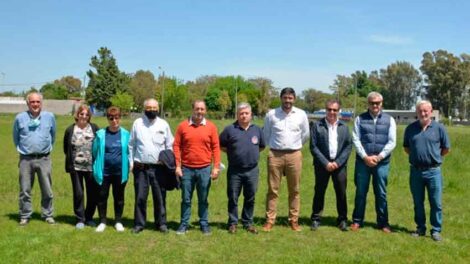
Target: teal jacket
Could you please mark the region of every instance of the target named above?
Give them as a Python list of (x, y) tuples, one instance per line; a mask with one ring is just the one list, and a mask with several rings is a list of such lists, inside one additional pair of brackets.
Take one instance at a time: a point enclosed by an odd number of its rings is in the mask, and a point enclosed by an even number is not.
[[(93, 142), (92, 152), (93, 156), (93, 175), (96, 182), (100, 185), (102, 185), (103, 179), (104, 164), (105, 144), (105, 140), (106, 128), (102, 128), (96, 132), (96, 136)], [(121, 183), (125, 183), (128, 179), (129, 168), (128, 153), (128, 145), (130, 134), (127, 130), (121, 127), (120, 129), (121, 135), (121, 144), (122, 152), (121, 156), (122, 160), (122, 179)]]

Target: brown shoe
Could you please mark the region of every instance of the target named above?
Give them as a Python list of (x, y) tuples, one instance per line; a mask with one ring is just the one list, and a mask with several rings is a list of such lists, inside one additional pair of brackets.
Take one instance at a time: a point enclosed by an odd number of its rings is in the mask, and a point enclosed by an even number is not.
[(387, 234), (392, 232), (391, 228), (387, 226), (380, 229), (382, 230), (382, 231)]
[(350, 229), (353, 231), (359, 231), (360, 227), (361, 226), (357, 223), (353, 223), (352, 225), (351, 223)]
[(263, 227), (263, 231), (268, 232), (270, 232), (272, 230), (273, 226), (273, 224), (269, 222), (268, 222), (264, 224)]
[(252, 226), (248, 226), (246, 229), (247, 232), (254, 234), (258, 234), (258, 231), (257, 230), (254, 226), (250, 225)]
[(237, 231), (237, 225), (233, 224), (229, 226), (228, 231), (230, 234), (235, 234)]
[(302, 230), (297, 221), (290, 221), (290, 226), (293, 231), (300, 231)]

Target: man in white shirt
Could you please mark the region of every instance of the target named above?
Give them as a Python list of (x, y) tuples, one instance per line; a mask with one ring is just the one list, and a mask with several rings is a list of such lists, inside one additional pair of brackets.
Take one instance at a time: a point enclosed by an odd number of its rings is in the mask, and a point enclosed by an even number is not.
[(382, 230), (385, 234), (391, 232), (388, 220), (388, 209), (386, 196), (387, 194), (386, 189), (389, 170), (389, 165), (391, 153), (396, 145), (396, 125), (392, 116), (382, 112), (382, 106), (383, 98), (381, 94), (377, 92), (371, 92), (368, 96), (368, 111), (358, 116), (355, 120), (353, 132), (353, 142), (356, 149), (355, 178), (356, 191), (355, 200), (355, 207), (353, 212), (351, 230), (356, 231), (363, 226), (367, 196), (371, 175), (375, 199), (375, 206), (377, 217), (377, 228)]
[(163, 165), (158, 163), (159, 153), (163, 150), (168, 149), (172, 149), (174, 139), (169, 126), (166, 121), (158, 117), (159, 105), (155, 99), (147, 99), (144, 103), (144, 116), (134, 121), (129, 142), (129, 159), (134, 176), (135, 199), (134, 224), (133, 233), (139, 233), (145, 228), (146, 217), (147, 201), (149, 190), (149, 185), (152, 190), (155, 224), (156, 229), (167, 234), (168, 230), (166, 223), (166, 191), (159, 183), (157, 179), (162, 173)]
[(266, 116), (264, 124), (264, 132), (265, 140), (270, 149), (268, 156), (268, 187), (266, 207), (266, 222), (262, 230), (269, 232), (273, 227), (277, 215), (276, 208), (279, 195), (279, 189), (282, 176), (286, 176), (289, 195), (288, 194), (289, 206), (289, 224), (292, 230), (296, 231), (300, 231), (301, 229), (298, 223), (300, 204), (300, 198), (299, 189), (302, 166), (302, 155), (301, 151), (302, 147), (307, 141), (309, 137), (309, 125), (306, 113), (302, 110), (293, 106), (296, 97), (294, 89), (289, 87), (282, 89), (280, 94), (281, 102), (281, 107), (269, 111)]

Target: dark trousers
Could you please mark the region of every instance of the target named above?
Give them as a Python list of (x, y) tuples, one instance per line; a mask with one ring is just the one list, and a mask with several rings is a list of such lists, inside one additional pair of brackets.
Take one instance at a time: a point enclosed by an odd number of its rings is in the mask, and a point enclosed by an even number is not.
[(347, 201), (346, 197), (347, 179), (347, 168), (348, 167), (344, 166), (332, 172), (328, 172), (322, 165), (317, 165), (314, 167), (315, 175), (315, 192), (313, 200), (312, 213), (311, 217), (312, 221), (320, 221), (323, 212), (324, 206), (324, 202), (325, 194), (328, 184), (330, 176), (331, 176), (336, 195), (336, 203), (338, 216), (337, 221), (338, 225), (342, 221), (347, 220)]
[(160, 186), (156, 177), (161, 174), (162, 166), (160, 165), (143, 168), (138, 168), (135, 165), (133, 170), (134, 178), (135, 200), (134, 219), (134, 227), (144, 228), (147, 214), (147, 200), (149, 192), (149, 187), (151, 188), (152, 192), (154, 216), (156, 229), (166, 224), (166, 190)]
[(127, 182), (121, 183), (121, 175), (110, 175), (108, 176), (104, 176), (102, 184), (100, 188), (99, 194), (98, 209), (100, 221), (102, 223), (106, 223), (107, 205), (107, 201), (109, 194), (109, 190), (112, 184), (112, 189), (114, 204), (115, 222), (121, 222), (124, 206), (125, 188)]
[(258, 166), (246, 169), (228, 165), (229, 166), (227, 174), (228, 180), (227, 186), (228, 208), (228, 213), (229, 217), (228, 221), (228, 225), (234, 225), (238, 224), (238, 199), (243, 188), (243, 193), (244, 199), (242, 213), (242, 223), (245, 228), (253, 225), (253, 216), (255, 200), (255, 195), (257, 190), (259, 175), (259, 170)]
[[(97, 206), (98, 200), (99, 191), (98, 186), (93, 177), (92, 172), (84, 171), (71, 171), (70, 174), (72, 183), (73, 195), (73, 204), (74, 212), (76, 217), (77, 223), (84, 223), (92, 220)], [(85, 188), (86, 186), (86, 208), (84, 205)]]

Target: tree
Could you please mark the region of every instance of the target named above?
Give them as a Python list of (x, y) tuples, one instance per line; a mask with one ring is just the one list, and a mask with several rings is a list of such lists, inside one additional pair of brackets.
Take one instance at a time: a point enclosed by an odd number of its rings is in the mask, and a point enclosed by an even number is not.
[(324, 109), (325, 107), (325, 103), (330, 99), (334, 98), (334, 95), (328, 94), (318, 90), (311, 88), (306, 90), (302, 91), (302, 97), (305, 103), (305, 108), (303, 109), (309, 112), (313, 112), (320, 109)]
[(56, 83), (47, 83), (41, 87), (39, 91), (43, 96), (44, 99), (56, 99), (60, 100), (67, 99), (68, 97), (68, 91), (65, 85), (60, 84)]
[(118, 91), (114, 96), (110, 98), (110, 101), (113, 106), (119, 107), (121, 111), (124, 115), (130, 112), (134, 104), (134, 101), (132, 97), (129, 93), (125, 92)]
[(467, 55), (462, 55), (462, 58), (457, 57), (450, 53), (444, 50), (439, 50), (437, 51), (424, 53), (420, 68), (425, 77), (424, 79), (426, 83), (425, 87), (425, 97), (431, 101), (435, 109), (439, 109), (444, 115), (449, 116), (454, 115), (457, 111), (458, 106), (461, 105), (462, 99), (467, 89), (469, 84)]
[(143, 104), (146, 99), (151, 98), (156, 98), (156, 90), (157, 84), (154, 75), (149, 71), (138, 70), (134, 75), (131, 80), (129, 86), (129, 93), (133, 96), (134, 102), (138, 112), (143, 111)]
[(386, 69), (380, 69), (380, 79), (383, 85), (382, 93), (385, 99), (384, 102), (384, 108), (389, 109), (407, 110), (412, 108), (416, 102), (416, 99), (419, 94), (421, 86), (421, 77), (419, 71), (414, 68), (410, 63), (403, 61), (390, 64)]
[(86, 92), (86, 100), (91, 104), (95, 105), (99, 108), (105, 108), (111, 105), (110, 99), (118, 92), (128, 92), (130, 79), (125, 73), (120, 71), (114, 58), (110, 50), (105, 47), (101, 47), (98, 51), (98, 56), (92, 56), (90, 66), (96, 70), (89, 70), (87, 74), (90, 80)]
[(66, 77), (62, 77), (60, 80), (56, 80), (55, 79), (54, 84), (62, 85), (66, 87), (67, 88), (68, 96), (74, 96), (78, 97), (81, 96), (81, 93), (83, 90), (82, 84), (81, 80), (72, 76), (64, 76)]

